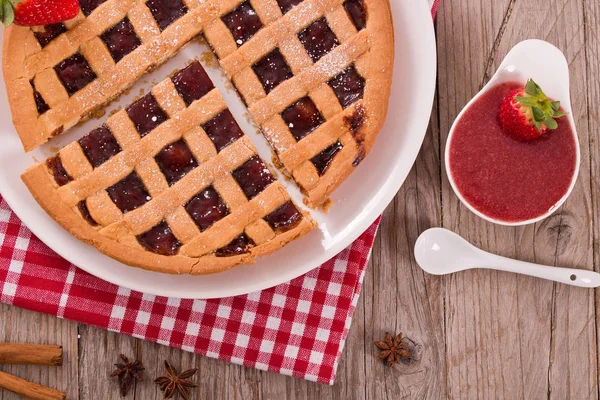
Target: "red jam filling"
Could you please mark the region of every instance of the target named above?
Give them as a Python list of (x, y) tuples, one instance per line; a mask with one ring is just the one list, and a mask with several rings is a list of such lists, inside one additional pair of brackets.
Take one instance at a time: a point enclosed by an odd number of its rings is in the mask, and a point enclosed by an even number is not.
[(354, 65), (352, 65), (328, 82), (336, 95), (340, 103), (344, 109), (356, 101), (363, 97), (365, 85), (365, 79), (359, 74)]
[(322, 18), (314, 22), (297, 35), (300, 41), (304, 46), (308, 54), (315, 63), (340, 44), (336, 36), (329, 26), (325, 18)]
[(297, 5), (301, 3), (304, 0), (277, 0), (277, 2), (283, 14), (287, 13), (289, 11)]
[(162, 220), (162, 222), (148, 231), (142, 234), (137, 236), (138, 242), (145, 248), (150, 251), (160, 255), (169, 256), (175, 255), (182, 244), (175, 236), (166, 222)]
[(241, 255), (249, 252), (250, 248), (254, 245), (253, 241), (244, 234), (237, 237), (231, 242), (226, 246), (219, 249), (215, 253), (217, 257), (229, 257)]
[(225, 110), (213, 118), (203, 125), (203, 128), (215, 146), (218, 153), (219, 152), (229, 145), (244, 136), (243, 132), (233, 117), (229, 110)]
[(311, 161), (317, 170), (319, 174), (319, 176), (323, 176), (327, 171), (329, 167), (335, 156), (338, 152), (342, 150), (343, 146), (338, 140), (335, 143), (322, 151), (317, 155), (311, 159)]
[(348, 0), (344, 2), (344, 6), (347, 12), (355, 26), (359, 31), (365, 28), (367, 19), (367, 13), (365, 5), (363, 0)]
[(102, 125), (101, 127), (97, 128), (79, 140), (79, 144), (80, 144), (84, 153), (94, 168), (98, 167), (115, 155), (121, 151), (121, 147), (110, 130), (106, 125)]
[(249, 1), (246, 1), (241, 4), (235, 9), (226, 15), (222, 17), (222, 20), (231, 32), (236, 43), (239, 47), (252, 38), (263, 26), (258, 15), (252, 7)]
[(293, 73), (284, 58), (279, 49), (275, 48), (272, 52), (268, 54), (256, 63), (252, 67), (262, 84), (267, 94), (277, 87), (281, 83), (293, 77)]
[(143, 183), (135, 171), (134, 171), (125, 178), (107, 189), (109, 196), (118, 208), (124, 213), (134, 210), (152, 199)]
[(70, 57), (62, 61), (57, 65), (54, 68), (59, 78), (65, 87), (69, 95), (73, 95), (80, 90), (96, 79), (96, 75), (87, 61), (80, 53), (75, 53)]
[(215, 223), (230, 214), (228, 208), (214, 188), (211, 186), (193, 197), (185, 206), (185, 208), (188, 213), (202, 232), (206, 230)]
[(264, 218), (268, 222), (272, 229), (276, 231), (284, 232), (289, 230), (298, 224), (302, 218), (302, 215), (291, 201), (288, 201)]
[(79, 0), (80, 6), (83, 12), (86, 17), (90, 15), (94, 10), (102, 4), (108, 0)]
[(312, 100), (308, 97), (304, 97), (284, 110), (281, 115), (286, 124), (297, 141), (299, 141), (305, 137), (325, 122), (322, 115)]
[(30, 83), (33, 89), (34, 98), (36, 106), (37, 112), (41, 115), (48, 111), (50, 108), (46, 102), (43, 97), (37, 90), (32, 80)]
[(116, 63), (117, 63), (142, 44), (136, 34), (133, 26), (127, 17), (114, 26), (102, 34), (101, 37), (107, 46), (110, 53)]
[(42, 48), (46, 47), (53, 40), (63, 33), (67, 31), (66, 26), (62, 23), (57, 23), (55, 24), (46, 25), (43, 27), (43, 31), (34, 32), (35, 37)]
[(153, 130), (169, 118), (167, 116), (151, 93), (149, 93), (132, 104), (125, 110), (134, 124), (141, 137), (143, 137)]
[(188, 12), (188, 9), (182, 1), (183, 0), (148, 0), (146, 4), (157, 23), (161, 31), (165, 30), (169, 26)]
[(241, 166), (231, 173), (249, 200), (255, 197), (269, 186), (275, 180), (263, 161), (257, 156), (253, 156)]
[(172, 77), (172, 81), (178, 92), (185, 102), (186, 106), (201, 98), (211, 91), (214, 87), (212, 82), (201, 65), (199, 61), (195, 61)]
[(198, 166), (198, 164), (191, 151), (183, 139), (177, 141), (168, 145), (159, 152), (155, 157), (156, 162), (161, 170), (170, 186), (174, 185), (188, 173)]

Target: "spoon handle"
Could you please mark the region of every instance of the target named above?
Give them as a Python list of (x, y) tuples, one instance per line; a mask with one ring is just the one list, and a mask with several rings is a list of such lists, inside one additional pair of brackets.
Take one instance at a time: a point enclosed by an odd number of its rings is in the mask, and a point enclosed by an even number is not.
[(589, 270), (565, 268), (546, 266), (510, 259), (486, 253), (487, 259), (486, 268), (516, 273), (536, 277), (574, 286), (589, 288), (600, 287), (600, 274)]

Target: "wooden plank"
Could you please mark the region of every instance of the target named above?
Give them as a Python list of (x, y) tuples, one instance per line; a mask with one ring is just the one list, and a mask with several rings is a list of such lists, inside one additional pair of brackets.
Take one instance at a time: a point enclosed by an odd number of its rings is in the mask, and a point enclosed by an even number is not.
[[(588, 322), (593, 318), (592, 292), (568, 288), (537, 280), (500, 273), (476, 271), (449, 277), (447, 289), (447, 341), (451, 398), (482, 397), (540, 398), (554, 392), (557, 398), (585, 398), (597, 382), (589, 376), (595, 374), (596, 347), (590, 342), (595, 334), (595, 327)], [(583, 57), (578, 55), (582, 48), (582, 3), (577, 1), (554, 1), (549, 8), (537, 1), (527, 2), (508, 1), (489, 15), (504, 15), (483, 25), (478, 14), (480, 9), (490, 7), (490, 2), (478, 2), (480, 6), (458, 2), (441, 10), (439, 36), (446, 38), (440, 44), (440, 97), (454, 98), (440, 119), (442, 140), (460, 109), (477, 91), (497, 67), (508, 50), (519, 41), (530, 37), (551, 38), (566, 51), (572, 68), (574, 100), (577, 104), (586, 104), (586, 97), (577, 96), (585, 86), (585, 80), (581, 78)], [(470, 214), (457, 200), (444, 176), (443, 191), (444, 225), (455, 230), (484, 249), (510, 256), (551, 264), (592, 266), (591, 233), (585, 219), (581, 217), (590, 201), (589, 181), (583, 177), (574, 193), (559, 215), (533, 227), (517, 228), (500, 228), (487, 223)], [(490, 61), (480, 76), (478, 69), (474, 75), (465, 74), (453, 65), (464, 65), (464, 60), (485, 60), (487, 55)], [(565, 343), (576, 342), (581, 352), (577, 357), (583, 365), (577, 366), (564, 352)], [(579, 131), (583, 146), (587, 144), (587, 131)], [(582, 176), (589, 172), (589, 164), (582, 163)], [(574, 322), (574, 314), (580, 314), (580, 319)], [(485, 32), (490, 26), (496, 34)], [(446, 8), (453, 9), (446, 15)]]
[[(436, 108), (423, 147), (413, 168), (398, 195), (385, 212), (372, 258), (372, 264), (367, 271), (362, 300), (365, 308), (364, 343), (367, 399), (398, 398), (446, 398), (444, 345), (442, 278), (426, 275), (414, 262), (413, 247), (418, 235), (427, 228), (439, 225), (441, 221), (440, 190), (439, 140)], [(402, 332), (419, 345), (420, 359), (409, 364), (404, 364), (389, 368), (376, 358), (378, 351), (373, 342), (383, 338), (387, 330), (391, 333)], [(362, 351), (353, 343), (348, 343), (352, 351)]]
[(215, 398), (222, 398), (218, 389), (224, 386), (227, 380), (214, 375), (203, 365), (199, 365), (196, 361), (196, 355), (153, 343), (139, 340), (137, 344), (140, 356), (143, 361), (146, 368), (146, 372), (147, 382), (136, 387), (136, 399), (160, 399), (163, 397), (157, 386), (153, 382), (156, 377), (167, 375), (162, 363), (166, 360), (180, 372), (189, 369), (198, 367), (200, 370), (193, 378), (194, 382), (201, 385), (201, 389), (196, 395), (203, 394), (198, 398), (205, 398), (207, 391), (214, 393)]
[[(600, 132), (600, 87), (598, 80), (600, 73), (600, 2), (592, 0), (583, 0), (583, 8), (585, 44), (584, 54), (586, 62), (586, 72), (587, 84), (585, 88), (588, 101), (585, 110), (580, 110), (584, 114), (578, 127), (582, 129), (582, 125), (587, 125), (590, 154), (589, 160), (590, 166), (591, 204), (586, 207), (587, 217), (585, 222), (593, 226), (594, 238), (592, 247), (594, 267), (596, 271), (600, 270), (597, 257), (599, 249), (600, 231), (600, 146), (598, 140), (598, 132)], [(596, 332), (596, 383), (599, 379), (598, 362), (598, 346), (600, 342), (600, 333), (598, 329), (600, 321), (600, 315), (596, 312), (595, 322)], [(600, 297), (596, 289), (595, 306), (596, 311), (600, 306)], [(598, 386), (595, 393), (591, 397), (598, 397)]]
[[(582, 157), (581, 170), (576, 188), (559, 214), (541, 224), (538, 233), (555, 242), (555, 265), (589, 269), (593, 269), (593, 236), (591, 218), (590, 135), (598, 133), (587, 128), (589, 98), (587, 90), (589, 78), (586, 74), (586, 58), (583, 13), (585, 9), (583, 2), (573, 0), (563, 4), (559, 2), (555, 10), (556, 22), (547, 27), (541, 24), (537, 29), (537, 36), (552, 42), (564, 51), (570, 66), (571, 84), (571, 98), (573, 106), (573, 116), (577, 125)], [(581, 289), (555, 284), (553, 294), (552, 333), (550, 367), (548, 378), (550, 385), (550, 397), (558, 399), (571, 398), (587, 399), (598, 398), (597, 375), (597, 357), (594, 297), (593, 291)], [(596, 151), (592, 153), (595, 159), (600, 153)], [(590, 78), (597, 84), (597, 75)], [(534, 19), (529, 17), (526, 23)]]
[[(513, 44), (526, 38), (539, 38), (552, 42), (565, 52), (571, 71), (571, 94), (575, 121), (579, 128), (578, 132), (581, 144), (582, 160), (579, 181), (571, 197), (558, 213), (538, 225), (536, 231), (536, 254), (542, 252), (554, 258), (552, 264), (563, 266), (591, 269), (593, 265), (592, 233), (589, 221), (591, 199), (590, 184), (590, 171), (589, 132), (585, 124), (588, 100), (586, 93), (587, 82), (586, 78), (584, 25), (583, 14), (584, 6), (582, 1), (558, 1), (550, 8), (544, 8), (535, 16), (535, 11), (541, 4), (518, 2), (513, 11), (515, 17), (509, 21), (504, 37), (499, 47), (499, 53), (506, 53)], [(550, 365), (547, 377), (551, 398), (591, 398), (590, 393), (596, 390), (596, 354), (594, 316), (594, 296), (592, 291), (578, 289), (562, 285), (553, 285), (551, 322)], [(545, 380), (547, 376), (540, 374), (539, 381)], [(531, 367), (524, 364), (525, 371)], [(530, 337), (535, 339), (535, 331)], [(570, 350), (565, 352), (565, 344)]]
[(118, 334), (97, 328), (80, 324), (78, 329), (80, 338), (79, 345), (79, 399), (84, 400), (107, 398), (120, 398), (118, 379), (109, 375), (117, 368), (113, 365), (121, 361), (118, 355), (123, 354), (130, 359), (134, 360), (138, 354), (136, 340), (128, 336)]
[[(532, 373), (548, 371), (549, 317), (550, 297), (542, 304), (541, 310), (530, 310), (520, 304), (532, 304), (530, 296), (545, 285), (548, 293), (552, 285), (500, 273), (472, 271), (449, 276), (445, 282), (446, 322), (446, 344), (448, 372), (448, 393), (451, 398), (484, 398), (503, 397), (524, 398), (524, 381), (544, 382), (528, 378)], [(506, 0), (498, 2), (466, 1), (443, 3), (438, 19), (439, 82), (441, 143), (445, 143), (447, 134), (453, 121), (462, 108), (479, 90), (497, 63), (495, 55), (506, 21), (510, 20), (514, 2)], [(479, 246), (508, 256), (531, 257), (533, 229), (512, 230), (499, 228), (484, 222), (463, 207), (452, 192), (444, 171), (442, 184), (443, 224)], [(529, 339), (535, 330), (548, 333), (537, 338), (542, 354), (528, 353), (524, 356), (531, 359), (533, 370), (523, 371), (522, 355), (519, 344), (500, 346), (505, 341), (515, 342), (514, 334)], [(522, 325), (528, 330), (519, 335), (520, 318), (513, 318), (516, 314), (531, 322)], [(536, 393), (544, 393), (545, 387), (540, 384)], [(519, 283), (527, 287), (526, 292), (519, 291)], [(514, 250), (524, 243), (519, 254)], [(517, 295), (529, 297), (518, 299)], [(547, 328), (539, 329), (545, 323)], [(542, 316), (540, 321), (535, 316)]]
[[(78, 378), (77, 357), (77, 324), (73, 322), (62, 320), (51, 316), (9, 306), (4, 304), (0, 304), (0, 342), (19, 342), (37, 344), (57, 344), (63, 346), (64, 358), (62, 367), (6, 365), (0, 367), (2, 371), (36, 383), (62, 391), (67, 392), (67, 399), (76, 399), (78, 390), (77, 385)], [(17, 400), (22, 398), (15, 394), (0, 390), (0, 400)]]

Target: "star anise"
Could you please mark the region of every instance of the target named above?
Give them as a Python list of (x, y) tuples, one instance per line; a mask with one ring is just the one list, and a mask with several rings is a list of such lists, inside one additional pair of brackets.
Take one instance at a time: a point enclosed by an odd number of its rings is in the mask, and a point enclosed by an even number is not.
[(386, 360), (388, 366), (392, 366), (396, 363), (400, 363), (401, 360), (406, 362), (413, 360), (413, 354), (409, 347), (410, 343), (409, 339), (404, 337), (403, 333), (400, 333), (394, 337), (390, 334), (386, 333), (384, 341), (378, 341), (374, 344), (381, 350), (377, 356), (379, 359)]
[(141, 374), (144, 368), (140, 360), (130, 361), (125, 355), (121, 354), (120, 357), (123, 362), (114, 364), (118, 368), (110, 375), (111, 377), (118, 376), (118, 380), (120, 389), (121, 396), (126, 397), (135, 380), (141, 381), (142, 377)]
[(160, 390), (164, 392), (164, 399), (170, 399), (177, 393), (184, 400), (189, 400), (191, 396), (190, 388), (198, 387), (190, 379), (199, 369), (190, 369), (179, 374), (176, 372), (178, 371), (165, 360), (164, 365), (168, 375), (156, 378), (154, 382), (159, 386)]

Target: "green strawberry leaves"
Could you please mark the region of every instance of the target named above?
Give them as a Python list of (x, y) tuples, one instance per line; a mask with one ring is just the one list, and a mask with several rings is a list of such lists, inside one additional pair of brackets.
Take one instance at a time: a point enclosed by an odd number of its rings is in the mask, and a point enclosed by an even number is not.
[(538, 92), (543, 94), (540, 87), (531, 79), (526, 83), (525, 90), (527, 94), (533, 97), (534, 97), (538, 96)]
[(0, 18), (5, 26), (11, 26), (14, 21), (15, 16), (15, 12), (14, 8), (17, 3), (22, 0), (0, 0)]
[(546, 127), (551, 130), (554, 130), (558, 128), (558, 125), (555, 119), (551, 117), (547, 117), (543, 122)]
[(551, 106), (553, 111), (554, 111), (553, 117), (556, 118), (562, 117), (562, 116), (566, 115), (566, 113), (562, 111), (560, 111), (560, 101), (554, 101)]
[(553, 131), (559, 127), (556, 119), (566, 115), (566, 113), (560, 110), (560, 101), (552, 101), (545, 95), (540, 86), (531, 79), (530, 78), (525, 86), (524, 96), (516, 96), (515, 99), (524, 110), (526, 113), (531, 112), (532, 118), (532, 122), (541, 133), (544, 127)]
[(536, 106), (533, 106), (532, 108), (533, 114), (535, 121), (540, 122), (545, 120), (547, 118), (543, 110), (542, 112), (542, 109)]
[(536, 106), (537, 104), (536, 100), (532, 97), (522, 97), (518, 96), (514, 98), (520, 103), (520, 104), (525, 106), (532, 107)]

